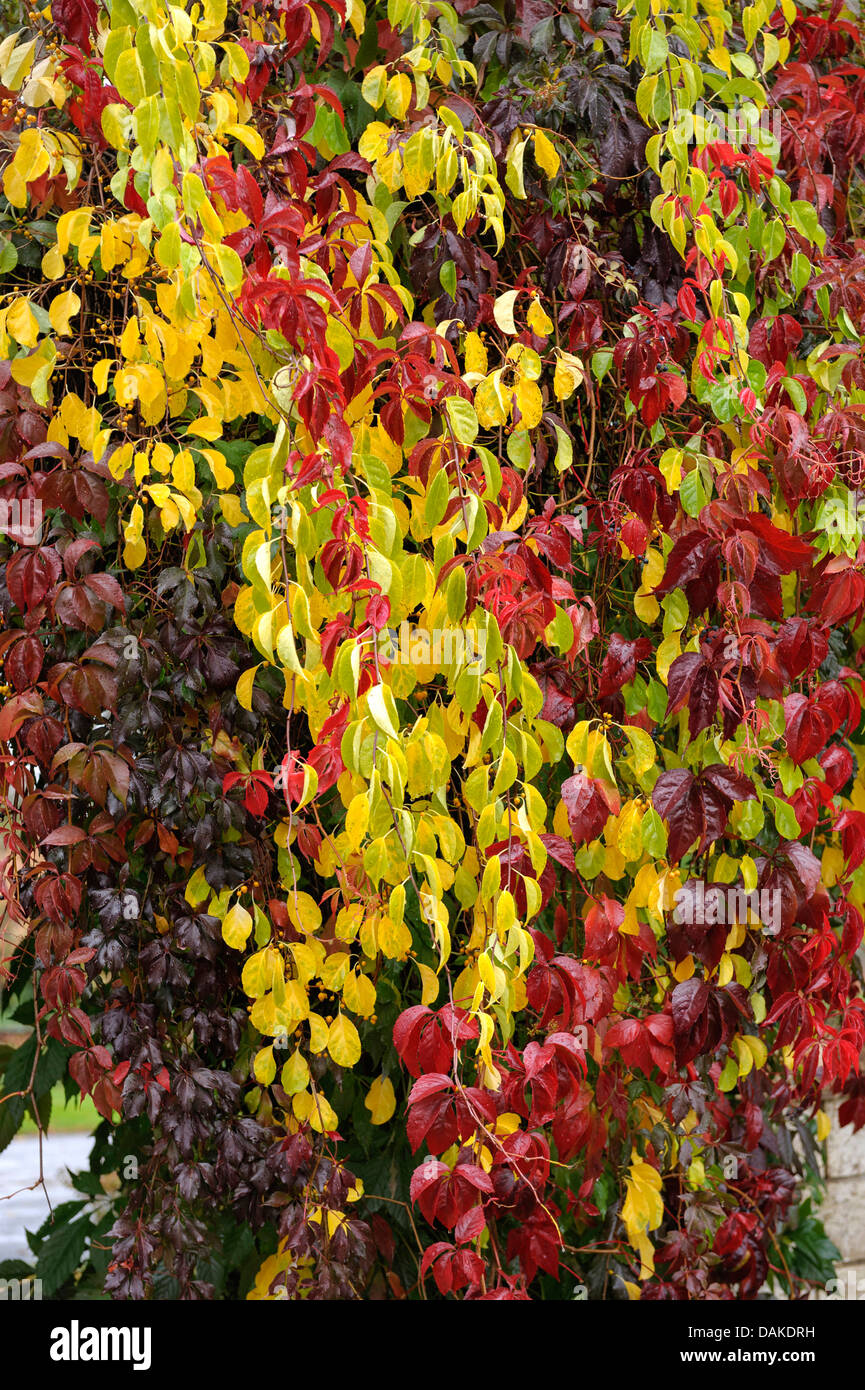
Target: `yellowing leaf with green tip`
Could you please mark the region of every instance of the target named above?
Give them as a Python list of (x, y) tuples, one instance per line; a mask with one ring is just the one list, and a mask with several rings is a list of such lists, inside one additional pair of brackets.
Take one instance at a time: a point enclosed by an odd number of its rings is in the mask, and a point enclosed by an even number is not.
[(657, 751), (653, 738), (644, 730), (637, 726), (625, 725), (622, 730), (626, 735), (631, 746), (633, 766), (638, 777), (642, 777), (647, 771), (657, 763)]
[(277, 981), (281, 982), (284, 978), (284, 970), (282, 958), (279, 952), (272, 947), (266, 947), (250, 957), (244, 964), (241, 979), (246, 994), (252, 998), (259, 998), (274, 988)]
[(240, 904), (235, 904), (228, 912), (222, 924), (222, 935), (227, 944), (234, 949), (240, 950), (244, 949), (253, 925), (253, 919), (250, 913)]
[(258, 1052), (254, 1060), (253, 1070), (255, 1078), (261, 1085), (270, 1085), (276, 1077), (276, 1065), (272, 1046), (267, 1046)]
[[(312, 1103), (308, 1112), (308, 1120), (313, 1130), (320, 1133), (332, 1133), (338, 1128), (338, 1117), (326, 1098), (321, 1092), (317, 1091), (314, 1097), (311, 1097)], [(342, 1213), (332, 1211), (327, 1213), (329, 1218), (336, 1217), (342, 1218)]]
[(283, 1066), (280, 1079), (283, 1089), (290, 1095), (295, 1095), (307, 1089), (309, 1083), (310, 1075), (308, 1064), (297, 1048), (292, 1056)]
[(387, 735), (395, 739), (399, 739), (399, 732), (397, 726), (397, 717), (393, 697), (387, 689), (381, 684), (376, 684), (371, 687), (367, 694), (367, 704), (371, 718), (378, 728)]
[(187, 884), (184, 895), (186, 900), (193, 908), (197, 908), (208, 896), (211, 890), (206, 878), (203, 865), (193, 873)]
[(306, 932), (314, 932), (321, 926), (322, 918), (320, 907), (309, 894), (302, 892), (289, 894), (286, 905), (290, 921), (299, 930)]

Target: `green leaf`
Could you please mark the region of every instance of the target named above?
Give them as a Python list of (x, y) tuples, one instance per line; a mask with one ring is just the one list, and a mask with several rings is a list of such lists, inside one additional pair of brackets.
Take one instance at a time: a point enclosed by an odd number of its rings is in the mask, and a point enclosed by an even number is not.
[(820, 224), (817, 210), (812, 204), (802, 200), (794, 200), (791, 205), (791, 217), (794, 227), (820, 248), (826, 243), (826, 233)]
[(457, 272), (455, 262), (449, 259), (444, 262), (439, 272), (439, 280), (443, 290), (452, 300), (455, 300), (457, 288)]
[(811, 278), (811, 264), (808, 258), (801, 252), (796, 252), (791, 259), (790, 277), (795, 291), (800, 294)]
[(591, 369), (596, 381), (601, 382), (607, 374), (612, 364), (613, 358), (613, 350), (599, 349), (592, 355), (591, 365)]
[(669, 45), (666, 36), (650, 24), (644, 28), (640, 38), (640, 50), (646, 72), (652, 73), (663, 67), (669, 55)]
[(424, 504), (423, 515), (424, 525), (430, 533), (439, 525), (446, 511), (450, 495), (450, 484), (446, 468), (440, 468), (435, 474), (428, 488)]
[(779, 835), (786, 840), (796, 840), (800, 833), (800, 827), (794, 809), (785, 801), (779, 798), (767, 797), (766, 799), (772, 802), (775, 822)]
[(466, 400), (459, 396), (448, 396), (445, 401), (445, 408), (449, 423), (454, 435), (460, 444), (468, 446), (473, 443), (477, 435), (479, 426), (477, 416), (473, 406)]
[[(91, 1223), (85, 1218), (77, 1220), (59, 1220), (61, 1208), (57, 1208), (57, 1223), (49, 1236), (39, 1247), (35, 1274), (42, 1280), (43, 1294), (51, 1298), (73, 1274), (81, 1262), (88, 1237), (92, 1229)], [(82, 1210), (84, 1203), (64, 1203), (64, 1207)]]
[(667, 851), (667, 831), (663, 821), (655, 809), (651, 807), (643, 817), (640, 828), (643, 844), (647, 852), (654, 858), (661, 858), (665, 856)]
[(685, 512), (690, 516), (696, 518), (709, 500), (705, 487), (700, 468), (696, 467), (683, 477), (679, 489), (679, 495)]
[(563, 473), (572, 467), (573, 459), (573, 444), (570, 436), (558, 423), (554, 422), (554, 426), (557, 442), (557, 450), (554, 460), (554, 466), (558, 472)]

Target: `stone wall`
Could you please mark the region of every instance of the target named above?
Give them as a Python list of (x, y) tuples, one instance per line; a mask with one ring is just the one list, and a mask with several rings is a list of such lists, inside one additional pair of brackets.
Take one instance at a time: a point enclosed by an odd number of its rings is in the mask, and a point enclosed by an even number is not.
[(819, 1213), (829, 1237), (840, 1251), (842, 1257), (837, 1269), (838, 1277), (846, 1282), (851, 1275), (856, 1280), (865, 1281), (865, 1128), (854, 1134), (851, 1125), (840, 1129), (838, 1119), (839, 1100), (826, 1101), (825, 1107), (832, 1120), (832, 1128), (827, 1140), (827, 1194)]

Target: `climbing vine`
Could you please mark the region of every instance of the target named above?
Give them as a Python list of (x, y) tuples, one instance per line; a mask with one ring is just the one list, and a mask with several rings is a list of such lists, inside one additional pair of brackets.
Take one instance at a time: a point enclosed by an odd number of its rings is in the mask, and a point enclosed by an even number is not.
[(753, 1298), (764, 1285), (794, 1296), (831, 1275), (833, 1251), (815, 1215), (830, 1092), (841, 1094), (840, 1123), (863, 1124), (861, 946), (865, 895), (862, 480), (865, 310), (859, 196), (864, 90), (858, 23), (843, 4), (534, 0), (458, 1), (53, 0), (0, 41), (0, 610), (2, 789), (0, 996), (30, 1037), (1, 1055), (0, 1146), (30, 1114), (45, 1131), (55, 1082), (92, 1098), (103, 1121), (77, 1195), (30, 1242), (48, 1291), (135, 1298), (573, 1298)]

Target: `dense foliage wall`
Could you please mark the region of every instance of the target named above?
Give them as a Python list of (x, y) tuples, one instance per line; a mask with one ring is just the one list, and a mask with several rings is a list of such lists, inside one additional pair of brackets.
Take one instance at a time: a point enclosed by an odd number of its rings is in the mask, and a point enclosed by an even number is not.
[(842, 1093), (841, 1122), (863, 1123), (865, 1015), (857, 965), (865, 899), (865, 773), (862, 720), (865, 248), (858, 177), (865, 140), (865, 75), (858, 27), (844, 5), (592, 0), (397, 0), (365, 6), (362, 0), (52, 0), (0, 41), (0, 620), (4, 1009), (32, 1030), (23, 1046), (1, 1052), (0, 1146), (31, 1116), (46, 1129), (54, 1084), (91, 1096), (101, 1116), (89, 1174), (31, 1243), (47, 1294), (126, 1298), (573, 1298), (753, 1298), (762, 1285), (790, 1295), (830, 1277), (832, 1251), (812, 1210), (829, 1092)]

